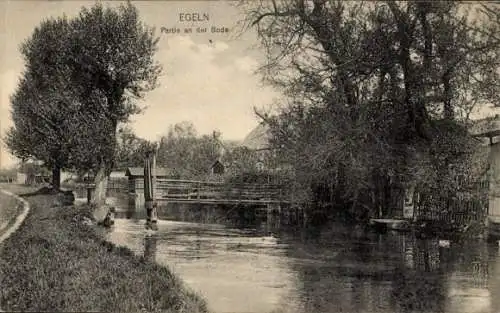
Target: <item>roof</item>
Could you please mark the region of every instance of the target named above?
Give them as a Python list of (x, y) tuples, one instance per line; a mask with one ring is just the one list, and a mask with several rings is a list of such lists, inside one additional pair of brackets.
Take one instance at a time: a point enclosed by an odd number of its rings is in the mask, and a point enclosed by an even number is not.
[(211, 166), (212, 167), (213, 167), (219, 164), (223, 166), (226, 166), (219, 160), (217, 160), (213, 162)]
[[(144, 175), (144, 168), (142, 167), (129, 167), (131, 168), (127, 168), (125, 175), (130, 177), (131, 176), (138, 176), (143, 177)], [(161, 167), (157, 167), (156, 170), (156, 176), (164, 177), (171, 176), (172, 174), (171, 170), (166, 168)]]
[(268, 149), (269, 147), (270, 131), (269, 126), (261, 122), (257, 127), (252, 130), (245, 138), (241, 144), (241, 146), (244, 146), (252, 150), (261, 150)]
[(124, 171), (113, 171), (110, 173), (110, 177), (117, 178), (122, 177), (126, 177), (126, 172)]

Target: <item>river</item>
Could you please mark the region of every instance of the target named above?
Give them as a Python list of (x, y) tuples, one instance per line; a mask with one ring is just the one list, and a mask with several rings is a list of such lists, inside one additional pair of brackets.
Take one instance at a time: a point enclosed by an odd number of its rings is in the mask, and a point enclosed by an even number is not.
[(500, 313), (500, 253), (498, 245), (487, 245), (479, 241), (460, 243), (451, 242), (449, 247), (435, 239), (419, 240), (408, 234), (389, 233), (382, 235), (371, 233), (342, 231), (340, 227), (332, 227), (326, 231), (307, 232), (303, 231), (274, 234), (255, 229), (238, 229), (220, 225), (167, 221), (159, 221), (158, 232), (145, 231), (144, 220), (117, 219), (114, 227), (107, 233), (108, 239), (118, 245), (127, 246), (137, 253), (168, 267), (182, 277), (186, 284), (205, 297), (212, 312), (253, 313), (320, 313), (327, 312), (370, 313), (376, 312), (393, 313), (409, 312), (434, 313)]

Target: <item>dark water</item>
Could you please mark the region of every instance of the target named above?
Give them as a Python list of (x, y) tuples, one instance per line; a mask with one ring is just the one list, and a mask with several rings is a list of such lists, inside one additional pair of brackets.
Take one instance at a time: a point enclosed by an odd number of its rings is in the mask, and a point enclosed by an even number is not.
[(441, 247), (438, 240), (418, 240), (409, 235), (390, 233), (382, 235), (343, 231), (339, 228), (333, 227), (326, 231), (311, 233), (299, 232), (269, 236), (257, 230), (244, 230), (215, 225), (165, 221), (160, 221), (158, 233), (145, 231), (144, 221), (118, 219), (114, 228), (108, 235), (109, 240), (117, 244), (127, 246), (150, 259), (169, 267), (179, 274), (190, 287), (205, 296), (212, 312), (251, 312), (262, 313), (279, 312), (302, 313), (345, 312), (371, 313), (375, 312), (476, 313), (500, 313), (500, 255), (498, 245), (487, 245), (479, 241), (461, 244), (452, 242), (449, 247)]

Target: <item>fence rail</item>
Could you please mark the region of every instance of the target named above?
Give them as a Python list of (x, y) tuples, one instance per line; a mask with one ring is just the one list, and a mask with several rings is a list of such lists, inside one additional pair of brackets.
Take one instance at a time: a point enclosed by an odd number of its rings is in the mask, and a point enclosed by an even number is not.
[[(113, 196), (119, 194), (127, 194), (129, 189), (128, 182), (127, 180), (119, 179), (109, 179), (107, 186), (107, 196)], [(96, 184), (92, 183), (75, 183), (70, 185), (62, 184), (63, 187), (67, 187), (73, 189), (76, 193), (78, 197), (87, 197), (87, 189), (90, 187), (94, 188)]]
[[(262, 184), (234, 183), (230, 184), (226, 183), (188, 180), (162, 179), (157, 179), (154, 191), (156, 200), (170, 202), (188, 202), (213, 203), (285, 203), (284, 197), (280, 186), (269, 184)], [(142, 180), (133, 181), (131, 186), (129, 181), (121, 180), (109, 180), (107, 190), (108, 195), (119, 193), (128, 193), (132, 191), (139, 194), (144, 187), (144, 184)], [(92, 184), (77, 184), (74, 189), (83, 195), (86, 193), (87, 187), (92, 186)]]
[(481, 197), (477, 196), (468, 198), (448, 198), (444, 196), (432, 199), (434, 198), (428, 198), (422, 197), (416, 204), (414, 215), (418, 220), (427, 220), (440, 221), (449, 224), (464, 225), (476, 221), (482, 221), (488, 213), (488, 201), (486, 197)]
[(182, 180), (158, 179), (155, 190), (156, 192), (156, 197), (158, 201), (184, 202), (226, 202), (230, 203), (237, 202), (258, 203), (263, 202), (268, 203), (283, 202), (281, 187), (276, 185), (266, 184), (257, 185), (253, 184), (241, 183), (229, 184), (217, 182), (209, 182)]

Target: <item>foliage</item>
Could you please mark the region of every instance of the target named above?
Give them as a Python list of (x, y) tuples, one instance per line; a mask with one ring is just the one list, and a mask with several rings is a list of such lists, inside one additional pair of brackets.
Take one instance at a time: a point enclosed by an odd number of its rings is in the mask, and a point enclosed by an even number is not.
[(226, 168), (226, 177), (236, 180), (246, 179), (249, 177), (255, 177), (261, 175), (267, 180), (267, 176), (257, 170), (256, 166), (257, 162), (267, 160), (265, 153), (260, 153), (239, 145), (233, 142), (227, 141), (222, 139), (222, 134), (216, 131), (211, 135), (198, 135), (197, 131), (192, 123), (184, 121), (171, 126), (167, 134), (161, 137), (158, 148), (157, 165), (172, 168), (177, 176), (184, 179), (196, 179), (205, 180), (210, 173), (211, 166), (217, 160), (221, 161)]
[(69, 23), (64, 17), (45, 21), (34, 30), (32, 37), (23, 44), (21, 49), (26, 65), (24, 75), (19, 82), (15, 93), (11, 96), (12, 108), (12, 118), (15, 126), (8, 130), (5, 140), (8, 148), (15, 155), (24, 160), (29, 159), (42, 160), (46, 166), (55, 170), (54, 182), (57, 183), (59, 169), (70, 167), (70, 154), (75, 148), (73, 140), (75, 133), (70, 130), (73, 122), (72, 118), (73, 108), (72, 103), (67, 101), (69, 91), (61, 80), (64, 79), (65, 72), (56, 73), (58, 65), (61, 60), (57, 52), (64, 50), (65, 43), (64, 38), (69, 35)]
[(34, 176), (38, 174), (44, 175), (48, 175), (49, 173), (46, 167), (36, 162), (22, 162), (19, 167), (19, 171), (28, 175), (29, 176)]
[(115, 170), (123, 170), (129, 167), (142, 167), (144, 164), (144, 160), (146, 153), (151, 147), (151, 143), (144, 139), (137, 137), (131, 128), (126, 125), (118, 129), (117, 144)]
[(475, 6), (477, 17), (473, 18), (467, 6), (454, 2), (432, 2), (412, 1), (403, 3), (391, 1), (367, 2), (319, 1), (297, 1), (241, 2), (247, 13), (246, 26), (256, 28), (263, 47), (267, 50), (268, 61), (261, 71), (267, 82), (283, 90), (287, 98), (277, 114), (261, 114), (271, 128), (271, 143), (281, 161), (288, 164), (293, 168), (301, 190), (309, 190), (310, 197), (318, 188), (331, 195), (330, 201), (339, 205), (337, 209), (368, 207), (372, 215), (380, 208), (386, 209), (393, 205), (393, 199), (400, 190), (416, 185), (428, 190), (439, 186), (440, 192), (451, 193), (455, 191), (454, 174), (448, 165), (456, 164), (469, 169), (475, 145), (467, 133), (470, 113), (475, 106), (490, 103), (498, 104), (498, 71), (500, 46), (498, 21), (479, 10), (488, 8), (497, 13), (499, 8), (493, 5)]
[(256, 164), (261, 158), (257, 152), (251, 150), (244, 146), (234, 147), (225, 157), (225, 161), (229, 166), (230, 172), (237, 176), (240, 173), (248, 172), (252, 172), (256, 170)]
[(116, 135), (119, 123), (127, 122), (130, 116), (141, 110), (136, 101), (148, 91), (156, 87), (161, 68), (154, 59), (158, 41), (154, 31), (141, 23), (137, 9), (130, 2), (113, 9), (98, 3), (90, 8), (83, 8), (78, 16), (70, 19), (65, 17), (47, 20), (34, 30), (33, 34), (22, 46), (21, 51), (25, 60), (26, 70), (12, 100), (14, 126), (7, 136), (7, 145), (20, 158), (32, 157), (42, 160), (53, 169), (70, 168), (81, 170), (95, 170), (97, 183), (96, 202), (102, 202), (105, 192), (106, 179), (113, 167), (116, 150)]
[(198, 136), (195, 128), (193, 124), (189, 122), (181, 122), (170, 127), (167, 135), (161, 137), (159, 144), (157, 159), (157, 165), (174, 169), (178, 176), (184, 179), (202, 179), (208, 175), (210, 171), (210, 167), (217, 159), (221, 157), (223, 147), (219, 137), (206, 135)]
[(116, 141), (116, 133), (119, 122), (127, 122), (130, 116), (141, 111), (134, 100), (143, 97), (146, 92), (156, 87), (156, 81), (161, 68), (154, 60), (158, 39), (154, 35), (154, 31), (146, 27), (140, 22), (137, 9), (129, 3), (121, 6), (116, 10), (105, 8), (99, 3), (89, 9), (83, 8), (78, 18), (71, 21), (73, 32), (71, 49), (67, 52), (67, 62), (71, 69), (71, 78), (74, 88), (78, 90), (80, 100), (85, 102), (87, 110), (104, 122), (99, 129), (101, 133), (96, 153), (95, 161), (106, 168), (107, 175), (112, 167)]
[(0, 176), (10, 176), (15, 177), (17, 173), (17, 169), (15, 168), (2, 168), (4, 169), (0, 169)]

